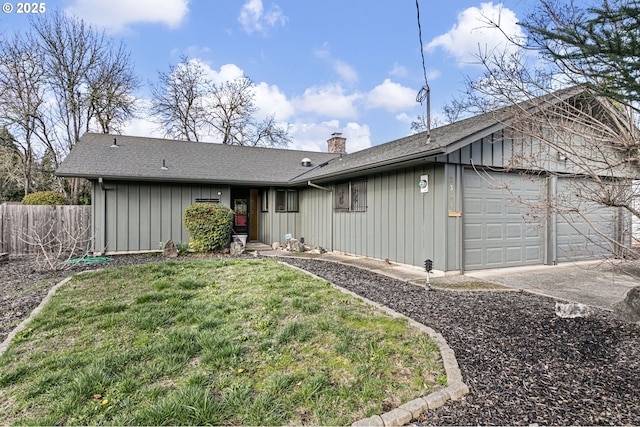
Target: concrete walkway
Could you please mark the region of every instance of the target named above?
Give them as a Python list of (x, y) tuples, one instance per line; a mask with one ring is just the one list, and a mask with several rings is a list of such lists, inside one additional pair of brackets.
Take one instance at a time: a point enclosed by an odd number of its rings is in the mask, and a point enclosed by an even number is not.
[(626, 273), (622, 269), (608, 263), (591, 262), (589, 263), (572, 263), (550, 266), (523, 267), (493, 270), (486, 270), (466, 273), (466, 276), (504, 285), (509, 287), (568, 301), (581, 303), (595, 307), (612, 310), (615, 303), (623, 300), (629, 290), (634, 287), (640, 286), (640, 280)]
[[(621, 267), (611, 263), (595, 262), (583, 262), (581, 263), (567, 263), (554, 266), (542, 266), (507, 268), (475, 271), (468, 272), (464, 275), (443, 276), (431, 275), (431, 283), (435, 285), (439, 283), (459, 283), (483, 281), (497, 284), (513, 289), (521, 290), (570, 302), (576, 302), (612, 311), (614, 304), (624, 299), (629, 290), (640, 285), (640, 268), (630, 263), (626, 263)], [(338, 253), (326, 253), (312, 258), (339, 262), (359, 267), (400, 280), (423, 285), (426, 278), (426, 272), (419, 267), (389, 262), (371, 258)], [(270, 247), (263, 245), (260, 249), (261, 256), (301, 256), (299, 254), (277, 251), (272, 251)], [(633, 276), (625, 271), (634, 272)]]

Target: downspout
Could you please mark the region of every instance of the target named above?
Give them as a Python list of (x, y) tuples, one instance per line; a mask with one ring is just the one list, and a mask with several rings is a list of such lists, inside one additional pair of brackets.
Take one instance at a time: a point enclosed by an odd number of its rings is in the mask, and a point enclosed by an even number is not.
[(102, 177), (98, 177), (98, 181), (100, 188), (103, 192), (103, 212), (102, 229), (103, 239), (102, 241), (104, 245), (103, 250), (99, 253), (103, 256), (106, 251), (107, 243), (107, 232), (106, 228), (107, 218), (107, 198), (106, 191), (110, 189), (105, 187), (104, 182)]

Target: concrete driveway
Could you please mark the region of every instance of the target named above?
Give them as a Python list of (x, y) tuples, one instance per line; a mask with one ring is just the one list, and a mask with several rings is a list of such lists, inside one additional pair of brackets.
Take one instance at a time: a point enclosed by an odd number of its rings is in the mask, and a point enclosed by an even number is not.
[(614, 304), (624, 299), (627, 293), (631, 288), (640, 286), (640, 281), (637, 277), (638, 267), (632, 264), (615, 265), (599, 262), (570, 263), (553, 266), (543, 266), (510, 268), (472, 272), (466, 272), (466, 276), (504, 285), (509, 287), (568, 301), (581, 303), (609, 310), (613, 309)]

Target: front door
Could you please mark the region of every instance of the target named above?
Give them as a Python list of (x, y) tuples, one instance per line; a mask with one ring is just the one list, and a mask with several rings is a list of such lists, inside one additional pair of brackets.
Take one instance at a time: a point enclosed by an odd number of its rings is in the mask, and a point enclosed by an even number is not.
[(234, 219), (234, 229), (236, 234), (248, 234), (248, 204), (246, 198), (234, 198), (233, 203), (234, 207), (233, 209), (235, 214)]
[(259, 193), (257, 189), (250, 189), (250, 194), (249, 213), (250, 211), (249, 220), (249, 241), (258, 241), (258, 201)]

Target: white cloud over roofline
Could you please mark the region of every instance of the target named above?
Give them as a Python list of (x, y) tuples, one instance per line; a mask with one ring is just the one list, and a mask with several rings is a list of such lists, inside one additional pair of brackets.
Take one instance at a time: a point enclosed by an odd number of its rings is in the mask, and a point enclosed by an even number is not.
[[(516, 49), (513, 45), (508, 42), (503, 32), (514, 38), (523, 38), (524, 34), (521, 28), (517, 25), (518, 19), (515, 13), (501, 4), (493, 4), (493, 2), (486, 2), (477, 7), (471, 7), (459, 13), (457, 23), (447, 32), (436, 37), (427, 44), (425, 50), (431, 53), (440, 47), (456, 59), (460, 67), (478, 62), (477, 55), (481, 52), (491, 52), (495, 50)], [(500, 24), (502, 31), (489, 24), (489, 20)]]
[(323, 86), (317, 86), (306, 89), (302, 96), (296, 98), (292, 101), (296, 109), (302, 112), (313, 113), (321, 115), (330, 118), (355, 118), (359, 115), (356, 103), (362, 96), (357, 93), (346, 93), (340, 84), (332, 84)]
[(66, 8), (65, 12), (75, 15), (95, 25), (106, 29), (110, 32), (120, 32), (126, 30), (127, 26), (138, 23), (156, 23), (166, 25), (171, 28), (179, 27), (188, 13), (190, 0), (164, 0), (159, 2), (155, 0), (74, 0), (71, 5)]
[(348, 122), (342, 126), (340, 120), (330, 120), (325, 122), (315, 123), (298, 123), (292, 124), (290, 129), (292, 137), (292, 144), (288, 148), (299, 150), (321, 152), (327, 152), (327, 141), (333, 132), (341, 132), (343, 137), (347, 138), (346, 147), (348, 153), (352, 153), (367, 148), (371, 147), (371, 132), (369, 126), (353, 122)]
[(385, 79), (382, 83), (373, 88), (368, 94), (366, 99), (367, 103), (366, 108), (371, 109), (383, 109), (387, 111), (394, 112), (405, 110), (415, 107), (416, 103), (416, 98), (417, 90), (402, 86), (401, 84), (393, 82), (389, 79)]

